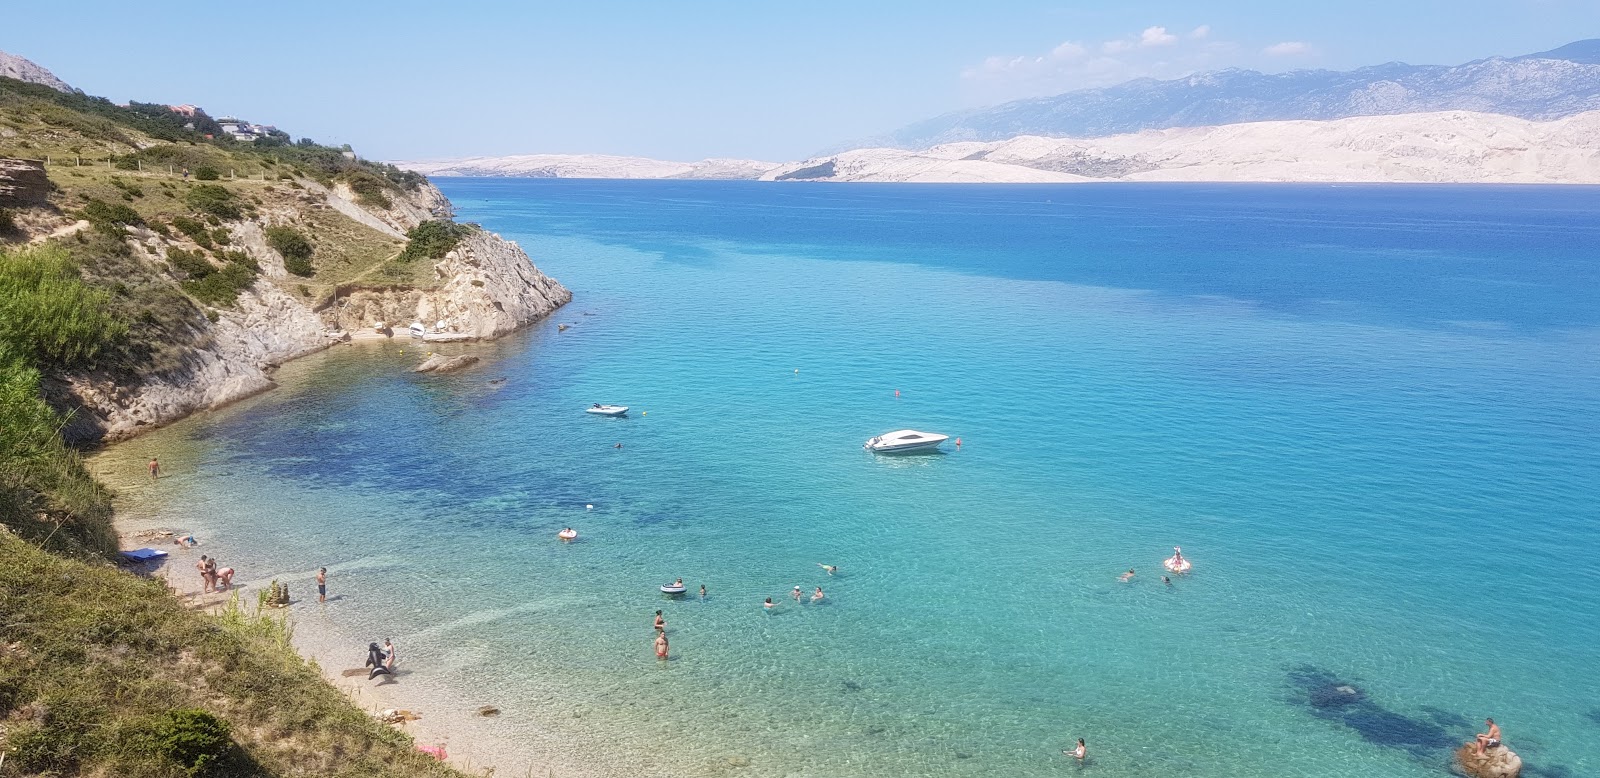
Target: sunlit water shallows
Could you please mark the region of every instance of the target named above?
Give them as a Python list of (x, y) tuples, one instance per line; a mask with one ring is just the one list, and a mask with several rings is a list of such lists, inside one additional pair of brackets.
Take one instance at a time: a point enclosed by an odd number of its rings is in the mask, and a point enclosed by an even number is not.
[[(1600, 510), (1600, 221), (1600, 190), (1581, 188), (1138, 186), (1022, 187), (444, 180), (463, 217), (516, 240), (576, 297), (550, 321), (478, 351), (486, 363), (452, 377), (410, 374), (420, 350), (409, 342), (337, 350), (285, 367), (282, 390), (139, 439), (95, 460), (102, 474), (138, 473), (143, 456), (161, 452), (172, 476), (154, 488), (127, 482), (125, 513), (194, 531), (253, 585), (281, 576), (306, 593), (316, 566), (331, 568), (336, 602), (296, 606), (298, 629), (340, 635), (358, 664), (366, 641), (390, 634), (406, 647), (407, 682), (504, 709), (495, 725), (508, 741), (550, 745), (632, 776), (1038, 776), (1078, 770), (1115, 777), (1437, 776), (1488, 714), (1540, 777), (1600, 775)], [(942, 455), (892, 459), (862, 452), (864, 438), (907, 426), (962, 437)], [(670, 629), (672, 661), (655, 660), (651, 616), (661, 608)], [(1179, 544), (1195, 571), (1164, 586), (1159, 565)], [(655, 587), (679, 576), (711, 597), (666, 600)], [(626, 420), (583, 414), (595, 401), (632, 405)], [(1081, 769), (1061, 752), (1083, 736), (1092, 757)], [(827, 591), (822, 605), (790, 601), (792, 586)], [(562, 545), (554, 533), (570, 524), (582, 538)]]

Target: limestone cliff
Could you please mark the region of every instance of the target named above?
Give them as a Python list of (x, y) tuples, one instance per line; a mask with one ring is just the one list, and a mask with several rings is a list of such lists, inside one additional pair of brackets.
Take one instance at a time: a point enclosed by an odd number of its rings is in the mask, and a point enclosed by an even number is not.
[(481, 339), (493, 339), (542, 318), (570, 300), (571, 293), (555, 281), (539, 272), (519, 246), (494, 234), (480, 231), (466, 238), (433, 267), (442, 285), (435, 289), (392, 288), (348, 290), (346, 298), (331, 315), (343, 326), (366, 327), (382, 322), (401, 329), (416, 320), (430, 327)]
[[(285, 272), (283, 257), (269, 245), (264, 233), (268, 226), (294, 224), (313, 230), (312, 210), (332, 210), (371, 230), (399, 236), (422, 221), (451, 215), (449, 201), (428, 183), (392, 200), (389, 209), (360, 206), (347, 188), (301, 181), (295, 198), (262, 206), (254, 216), (226, 223), (232, 247), (249, 255), (260, 266), (260, 275), (230, 306), (195, 312), (188, 326), (191, 341), (170, 364), (131, 375), (125, 370), (104, 370), (54, 377), (48, 388), (53, 400), (73, 413), (64, 435), (73, 442), (108, 441), (130, 437), (201, 410), (213, 408), (273, 388), (271, 372), (277, 365), (348, 339), (345, 328), (369, 329), (379, 321), (403, 328), (412, 321), (424, 321), (476, 339), (495, 338), (535, 322), (571, 299), (571, 292), (540, 272), (517, 244), (482, 230), (474, 231), (432, 266), (433, 283), (365, 288), (355, 285), (334, 304), (292, 293), (298, 279)], [(131, 228), (126, 241), (135, 256), (148, 265), (163, 266), (163, 257), (185, 245), (181, 236)]]

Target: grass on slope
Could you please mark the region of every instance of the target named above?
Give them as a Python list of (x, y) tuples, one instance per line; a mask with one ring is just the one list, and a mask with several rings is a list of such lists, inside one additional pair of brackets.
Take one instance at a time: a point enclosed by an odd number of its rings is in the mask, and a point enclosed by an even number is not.
[(128, 778), (175, 778), (188, 775), (253, 776), (460, 776), (457, 772), (414, 750), (411, 738), (366, 716), (293, 652), (280, 619), (236, 603), (217, 618), (190, 612), (157, 581), (133, 576), (106, 565), (67, 559), (40, 551), (8, 533), (0, 532), (0, 746), (9, 754), (3, 774), (124, 776)]
[(219, 619), (190, 611), (160, 583), (119, 571), (105, 561), (116, 550), (109, 498), (59, 436), (62, 419), (39, 396), (43, 372), (91, 366), (127, 348), (131, 329), (118, 314), (114, 297), (83, 282), (71, 255), (56, 246), (0, 251), (0, 753), (6, 757), (0, 774), (148, 778), (208, 775), (274, 776), (459, 776), (454, 771), (415, 751), (408, 737), (368, 718), (293, 652), (283, 623), (233, 606)]

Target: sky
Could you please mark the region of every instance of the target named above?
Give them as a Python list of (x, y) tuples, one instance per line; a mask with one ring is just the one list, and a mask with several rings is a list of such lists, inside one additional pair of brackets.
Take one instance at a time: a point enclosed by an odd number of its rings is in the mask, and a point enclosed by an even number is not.
[(276, 0), (260, 3), (3, 0), (0, 4), (0, 49), (29, 58), (83, 91), (117, 100), (197, 104), (215, 116), (232, 114), (326, 143), (351, 145), (368, 159), (415, 160), (525, 153), (610, 153), (680, 160), (727, 156), (778, 161), (796, 159), (945, 112), (1148, 76), (1166, 78), (1230, 66), (1277, 72), (1298, 68), (1346, 69), (1395, 60), (1419, 64), (1456, 64), (1489, 56), (1532, 53), (1600, 34), (1600, 0), (1188, 0), (1107, 2), (834, 0), (577, 0), (567, 3), (385, 0)]

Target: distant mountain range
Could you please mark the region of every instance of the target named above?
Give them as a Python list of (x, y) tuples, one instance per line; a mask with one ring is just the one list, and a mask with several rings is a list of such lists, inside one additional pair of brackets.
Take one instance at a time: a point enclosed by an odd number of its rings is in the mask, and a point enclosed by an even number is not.
[(1099, 137), (1151, 129), (1210, 126), (1274, 120), (1330, 120), (1351, 117), (1460, 110), (1507, 115), (1542, 122), (1600, 108), (1600, 39), (1589, 39), (1544, 52), (1509, 58), (1495, 57), (1455, 66), (1419, 66), (1396, 62), (1348, 71), (1301, 70), (1273, 75), (1239, 68), (1208, 72), (1174, 80), (1138, 79), (1107, 88), (1079, 90), (1053, 96), (1018, 100), (987, 108), (957, 111), (909, 125), (889, 135), (849, 145), (853, 147), (881, 146), (916, 150), (950, 142), (1002, 140), (1023, 135), (1055, 137)]

